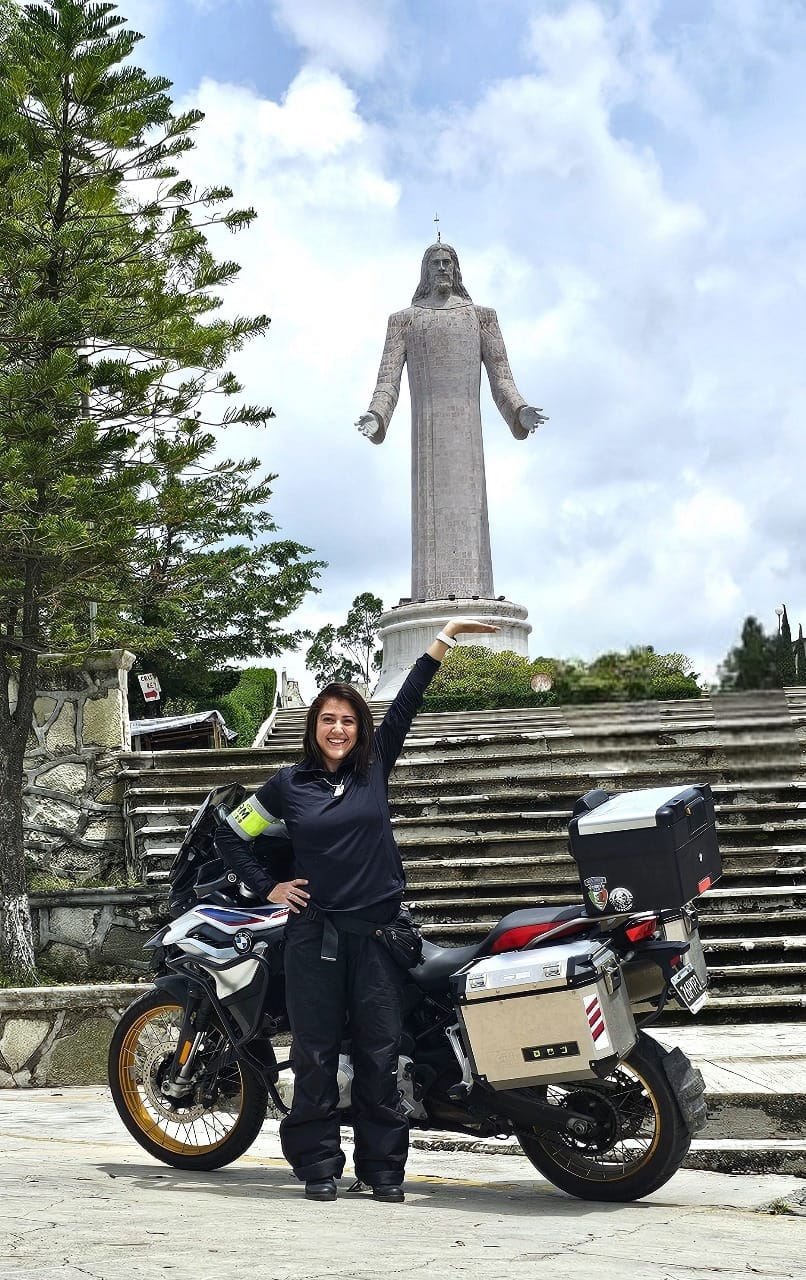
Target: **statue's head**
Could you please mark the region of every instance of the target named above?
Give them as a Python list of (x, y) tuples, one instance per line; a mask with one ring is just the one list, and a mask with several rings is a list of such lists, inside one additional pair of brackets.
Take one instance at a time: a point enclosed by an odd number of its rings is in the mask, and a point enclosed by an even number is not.
[(443, 242), (438, 242), (428, 247), (422, 261), (420, 282), (412, 300), (413, 304), (429, 296), (434, 288), (442, 285), (449, 292), (470, 301), (470, 296), (463, 285), (457, 253), (453, 247)]

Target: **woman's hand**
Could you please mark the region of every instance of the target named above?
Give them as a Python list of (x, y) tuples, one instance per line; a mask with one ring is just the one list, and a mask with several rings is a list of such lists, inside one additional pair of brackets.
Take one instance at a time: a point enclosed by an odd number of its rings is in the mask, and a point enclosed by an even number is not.
[[(466, 617), (454, 617), (447, 621), (439, 634), (426, 651), (429, 655), (437, 661), (441, 661), (449, 649), (453, 647), (452, 643), (457, 635), (467, 633), (479, 633), (488, 634), (497, 632), (500, 628), (494, 625)], [(439, 637), (445, 636), (444, 640)]]
[(284, 882), (279, 882), (268, 895), (268, 901), (279, 905), (287, 906), (291, 912), (297, 914), (306, 907), (310, 894), (300, 886), (307, 885), (308, 880), (299, 878)]
[(496, 633), (500, 627), (467, 617), (457, 617), (449, 620), (442, 629), (442, 633), (451, 638), (464, 633)]

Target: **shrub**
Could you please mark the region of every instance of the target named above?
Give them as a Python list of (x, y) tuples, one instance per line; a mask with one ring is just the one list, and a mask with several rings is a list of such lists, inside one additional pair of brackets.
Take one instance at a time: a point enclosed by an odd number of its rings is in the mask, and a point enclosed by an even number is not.
[[(447, 655), (426, 694), (424, 709), (430, 711), (475, 710), (599, 702), (700, 697), (702, 693), (687, 658), (681, 654), (657, 654), (651, 646), (635, 647), (624, 653), (610, 653), (602, 655), (589, 664), (577, 659), (559, 660), (540, 658), (533, 661), (509, 651), (497, 653), (480, 646), (460, 645)], [(537, 674), (547, 674), (553, 683), (548, 691), (534, 691), (532, 681)]]
[(428, 711), (479, 710), (510, 707), (547, 705), (554, 701), (552, 693), (536, 692), (531, 688), (531, 681), (538, 672), (550, 671), (551, 664), (541, 658), (533, 662), (511, 651), (496, 652), (480, 646), (461, 645), (452, 650), (443, 662), (427, 691), (424, 707)]

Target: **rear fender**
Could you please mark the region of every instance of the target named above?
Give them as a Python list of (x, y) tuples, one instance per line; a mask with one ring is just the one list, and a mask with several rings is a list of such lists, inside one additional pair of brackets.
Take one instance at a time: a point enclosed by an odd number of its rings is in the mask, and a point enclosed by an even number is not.
[(706, 1125), (708, 1117), (704, 1079), (698, 1068), (694, 1067), (678, 1046), (664, 1055), (662, 1062), (663, 1068), (690, 1134), (694, 1135)]

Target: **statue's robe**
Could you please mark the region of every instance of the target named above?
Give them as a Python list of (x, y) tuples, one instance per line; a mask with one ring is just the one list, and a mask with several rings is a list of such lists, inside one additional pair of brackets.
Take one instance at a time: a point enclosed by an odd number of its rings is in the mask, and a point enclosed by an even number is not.
[(466, 302), (442, 309), (416, 304), (390, 316), (376, 388), (369, 406), (381, 425), (372, 442), (382, 443), (398, 398), (403, 365), (407, 364), (412, 410), (412, 600), (442, 600), (449, 596), (494, 598), (479, 395), (481, 363), (485, 365), (495, 403), (516, 438), (523, 439), (530, 433), (518, 423), (518, 412), (526, 403), (514, 384), (495, 311)]

